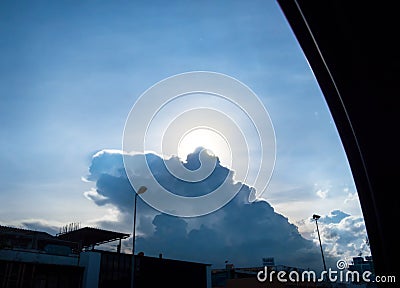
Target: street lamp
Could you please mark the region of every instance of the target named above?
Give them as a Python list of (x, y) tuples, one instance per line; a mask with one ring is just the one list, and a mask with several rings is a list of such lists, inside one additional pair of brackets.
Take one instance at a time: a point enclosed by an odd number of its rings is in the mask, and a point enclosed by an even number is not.
[(323, 262), (324, 270), (325, 271), (327, 271), (324, 257), (322, 245), (320, 235), (317, 220), (318, 222), (318, 218), (319, 220), (321, 216), (320, 216), (316, 214), (313, 215), (313, 220), (315, 220), (317, 231), (318, 236), (320, 245), (321, 253)]
[(141, 186), (138, 191), (135, 191), (134, 204), (133, 226), (133, 235), (132, 254), (132, 260), (131, 279), (131, 288), (135, 287), (134, 286), (135, 274), (136, 267), (135, 266), (135, 244), (136, 224), (136, 219), (137, 197), (139, 194), (143, 194), (147, 189), (147, 187), (143, 186)]

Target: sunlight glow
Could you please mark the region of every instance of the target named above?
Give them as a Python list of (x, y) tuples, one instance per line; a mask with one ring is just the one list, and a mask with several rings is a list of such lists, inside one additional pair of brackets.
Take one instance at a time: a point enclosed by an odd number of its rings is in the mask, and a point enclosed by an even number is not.
[(183, 135), (179, 142), (178, 147), (178, 157), (184, 161), (187, 157), (187, 155), (194, 152), (198, 147), (202, 147), (208, 150), (210, 154), (218, 157), (222, 165), (226, 167), (231, 167), (232, 158), (230, 149), (229, 145), (227, 141), (223, 136), (213, 129), (206, 127), (201, 126), (192, 129)]

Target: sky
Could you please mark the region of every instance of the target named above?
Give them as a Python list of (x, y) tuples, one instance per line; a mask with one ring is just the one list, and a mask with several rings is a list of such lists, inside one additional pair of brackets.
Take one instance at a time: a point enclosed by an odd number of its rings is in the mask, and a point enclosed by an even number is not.
[[(274, 257), (279, 264), (306, 267), (321, 267), (315, 224), (310, 218), (315, 213), (321, 215), (320, 224), (321, 237), (327, 257), (331, 260), (369, 254), (365, 242), (366, 232), (357, 192), (346, 157), (334, 123), (314, 76), (278, 4), (272, 1), (126, 1), (1, 1), (0, 8), (0, 118), (1, 127), (0, 150), (0, 224), (48, 231), (56, 234), (61, 226), (74, 222), (96, 227), (131, 233), (133, 191), (123, 159), (151, 159), (150, 168), (157, 172), (159, 182), (181, 196), (190, 197), (213, 191), (221, 182), (226, 183), (221, 192), (236, 191), (234, 197), (219, 209), (199, 217), (177, 217), (159, 211), (138, 197), (137, 248), (149, 255), (165, 254), (168, 258), (205, 262), (220, 266), (226, 259), (241, 266), (260, 266), (262, 257)], [(257, 191), (257, 201), (249, 201), (253, 187), (239, 172), (243, 158), (253, 170), (259, 151), (245, 123), (241, 126), (239, 109), (248, 104), (246, 100), (232, 105), (211, 95), (184, 98), (185, 102), (173, 101), (162, 107), (156, 105), (159, 96), (145, 95), (150, 88), (168, 78), (194, 71), (208, 71), (236, 79), (254, 93), (260, 105), (265, 110), (273, 128), (273, 153), (266, 153), (273, 165), (271, 175), (263, 170), (258, 177), (268, 184), (263, 191)], [(137, 106), (140, 99), (148, 100), (144, 107), (160, 112), (149, 127), (146, 143), (154, 151), (159, 144), (158, 125), (179, 124), (179, 115), (194, 109), (222, 115), (242, 128), (242, 136), (227, 127), (221, 130), (188, 130), (173, 138), (177, 150), (172, 153), (137, 151), (136, 155), (122, 151), (126, 125), (133, 118), (133, 128), (142, 113)], [(180, 165), (194, 172), (200, 159), (213, 165), (215, 171), (198, 184), (171, 180), (165, 165)], [(243, 135), (252, 148), (248, 154), (235, 146)], [(201, 155), (196, 149), (197, 143), (209, 146), (213, 153)], [(135, 170), (135, 178), (147, 179), (142, 166)], [(131, 239), (123, 244), (128, 251), (132, 244)], [(258, 115), (252, 114), (254, 123), (259, 124)], [(215, 118), (204, 117), (219, 127)]]

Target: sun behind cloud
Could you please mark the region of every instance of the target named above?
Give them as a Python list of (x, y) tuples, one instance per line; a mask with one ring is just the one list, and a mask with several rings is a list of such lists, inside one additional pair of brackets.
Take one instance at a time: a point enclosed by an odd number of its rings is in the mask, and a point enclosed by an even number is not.
[(181, 160), (185, 160), (189, 154), (193, 153), (198, 147), (202, 147), (207, 150), (210, 155), (217, 155), (222, 165), (227, 167), (231, 167), (232, 158), (232, 154), (228, 143), (224, 136), (213, 129), (206, 127), (196, 127), (183, 135), (178, 144), (178, 156)]

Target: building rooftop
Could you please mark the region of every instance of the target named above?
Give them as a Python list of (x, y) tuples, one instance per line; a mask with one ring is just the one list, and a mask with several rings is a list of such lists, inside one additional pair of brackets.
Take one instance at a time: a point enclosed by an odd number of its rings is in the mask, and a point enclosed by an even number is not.
[(3, 234), (16, 234), (30, 236), (36, 235), (34, 236), (40, 236), (43, 238), (51, 238), (55, 237), (49, 234), (50, 233), (40, 231), (25, 229), (7, 226), (4, 226), (0, 225), (0, 233)]
[(85, 227), (76, 230), (63, 233), (57, 235), (57, 238), (62, 240), (80, 243), (82, 248), (94, 247), (94, 246), (114, 241), (129, 238), (130, 234), (123, 233), (106, 230), (95, 228), (89, 227)]

